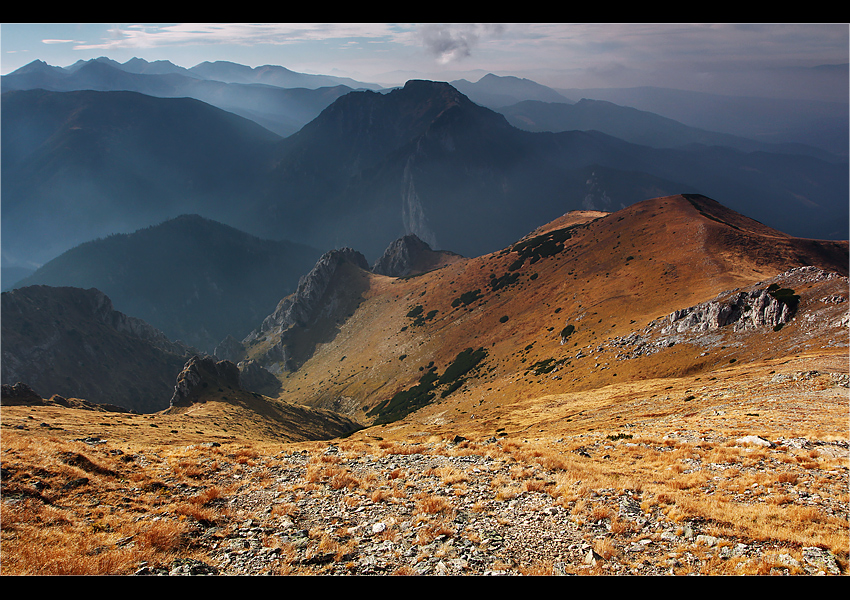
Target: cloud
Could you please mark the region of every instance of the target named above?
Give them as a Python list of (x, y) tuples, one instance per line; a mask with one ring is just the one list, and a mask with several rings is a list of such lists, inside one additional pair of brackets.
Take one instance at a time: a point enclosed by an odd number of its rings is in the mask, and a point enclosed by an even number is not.
[(264, 44), (278, 45), (312, 41), (326, 41), (332, 39), (360, 38), (386, 40), (391, 38), (393, 34), (388, 24), (333, 23), (329, 24), (292, 23), (181, 23), (180, 24), (146, 25), (135, 24), (116, 26), (111, 29), (109, 38), (80, 45), (75, 49), (147, 48), (169, 46), (234, 44), (247, 46)]
[(436, 57), (440, 63), (444, 64), (471, 56), (473, 48), (477, 46), (482, 35), (489, 36), (497, 36), (502, 33), (503, 27), (499, 25), (463, 24), (459, 25), (449, 24), (424, 24), (417, 27), (417, 34), (422, 44), (428, 53)]

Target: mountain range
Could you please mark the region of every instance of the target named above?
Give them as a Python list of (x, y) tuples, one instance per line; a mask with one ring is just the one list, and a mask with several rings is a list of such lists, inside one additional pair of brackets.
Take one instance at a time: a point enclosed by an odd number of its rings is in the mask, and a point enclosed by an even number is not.
[(296, 131), (336, 98), (354, 89), (377, 89), (381, 86), (336, 77), (298, 73), (273, 65), (253, 68), (224, 61), (202, 63), (189, 69), (179, 67), (167, 61), (150, 62), (136, 58), (121, 64), (105, 57), (75, 63), (65, 68), (51, 66), (41, 61), (34, 61), (2, 78), (2, 91), (41, 89), (52, 91), (131, 91), (162, 98), (193, 98), (253, 120), (279, 135), (286, 136)]
[[(372, 261), (395, 239), (412, 232), (432, 247), (473, 257), (505, 246), (524, 232), (571, 209), (613, 210), (650, 197), (685, 192), (720, 197), (732, 208), (793, 235), (829, 239), (846, 238), (848, 164), (802, 155), (760, 151), (747, 152), (726, 146), (694, 144), (684, 147), (654, 148), (595, 131), (529, 132), (512, 127), (503, 115), (476, 104), (446, 82), (412, 81), (393, 91), (353, 91), (341, 96), (295, 134), (282, 138), (251, 121), (188, 98), (157, 98), (135, 92), (17, 90), (3, 93), (3, 265), (41, 264), (79, 243), (118, 232), (126, 233), (184, 214), (199, 214), (266, 239), (286, 239), (324, 250), (342, 246), (357, 247)], [(109, 66), (94, 62), (84, 68)]]

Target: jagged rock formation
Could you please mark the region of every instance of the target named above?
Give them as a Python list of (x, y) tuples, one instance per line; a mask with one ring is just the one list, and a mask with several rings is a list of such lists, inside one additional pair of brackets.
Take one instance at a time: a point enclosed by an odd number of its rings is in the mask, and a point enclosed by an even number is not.
[(748, 292), (739, 292), (726, 300), (715, 300), (692, 307), (675, 311), (668, 316), (669, 324), (661, 330), (663, 335), (674, 331), (679, 333), (690, 332), (701, 332), (731, 325), (734, 331), (780, 326), (788, 323), (793, 315), (795, 306), (780, 300), (767, 289), (755, 289)]
[[(800, 339), (824, 335), (825, 330), (849, 327), (850, 316), (844, 306), (848, 284), (848, 277), (812, 266), (794, 268), (744, 290), (723, 291), (713, 299), (691, 307), (676, 310), (647, 324), (642, 330), (608, 340), (597, 349), (607, 347), (618, 350), (618, 359), (631, 359), (650, 355), (683, 342), (696, 344), (708, 349), (717, 348), (729, 343), (729, 337), (761, 332), (778, 331), (790, 323), (796, 323), (797, 335)], [(803, 286), (822, 290), (825, 295), (816, 302), (809, 302), (805, 310), (797, 310), (800, 297), (793, 292)]]
[(372, 265), (372, 272), (377, 274), (395, 277), (402, 277), (410, 274), (422, 255), (431, 251), (431, 247), (414, 234), (409, 234), (393, 242), (379, 259)]
[(260, 328), (248, 336), (242, 343), (249, 342), (257, 338), (260, 334), (274, 330), (282, 330), (295, 325), (306, 326), (314, 317), (320, 302), (337, 270), (345, 262), (350, 262), (365, 270), (369, 269), (368, 263), (362, 254), (350, 248), (343, 248), (328, 252), (322, 256), (311, 271), (300, 279), (296, 292), (281, 301), (275, 311), (264, 320)]
[(390, 244), (379, 259), (372, 265), (372, 272), (376, 274), (395, 277), (404, 277), (426, 272), (462, 258), (459, 254), (442, 250), (433, 250), (431, 246), (414, 234), (408, 234)]
[[(287, 333), (294, 328), (307, 328), (322, 318), (333, 321), (348, 314), (349, 303), (358, 292), (347, 285), (332, 286), (345, 264), (369, 272), (369, 264), (361, 253), (350, 248), (331, 250), (322, 256), (311, 271), (300, 279), (296, 292), (281, 300), (275, 311), (264, 320), (261, 326), (244, 339), (242, 343), (248, 349), (251, 357), (274, 372), (280, 369), (295, 370), (298, 366), (288, 342)], [(251, 355), (250, 347), (265, 342), (266, 348), (263, 352)]]
[(189, 360), (179, 374), (170, 403), (170, 407), (188, 406), (202, 397), (204, 391), (209, 388), (216, 389), (222, 388), (242, 389), (240, 383), (240, 372), (237, 366), (229, 361), (216, 361), (213, 357), (196, 355)]
[(68, 287), (30, 286), (2, 293), (2, 383), (24, 382), (44, 399), (56, 394), (69, 398), (79, 398), (98, 404), (111, 404), (139, 412), (153, 412), (165, 409), (174, 378), (187, 358), (198, 351), (177, 342), (171, 342), (162, 332), (143, 321), (114, 310), (111, 300), (99, 290)]

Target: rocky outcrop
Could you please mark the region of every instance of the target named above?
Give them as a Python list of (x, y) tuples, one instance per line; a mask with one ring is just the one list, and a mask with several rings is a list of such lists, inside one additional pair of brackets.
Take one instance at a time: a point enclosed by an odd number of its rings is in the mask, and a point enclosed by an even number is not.
[(432, 252), (431, 247), (414, 234), (409, 234), (393, 242), (379, 259), (372, 265), (372, 272), (377, 274), (395, 277), (401, 277), (411, 274), (416, 265), (420, 262), (423, 256)]
[(214, 390), (228, 388), (240, 390), (240, 372), (237, 366), (229, 361), (216, 361), (213, 357), (196, 355), (189, 360), (179, 374), (170, 403), (170, 407), (187, 406), (202, 399), (204, 392), (210, 389)]
[(214, 356), (220, 360), (227, 360), (238, 364), (245, 356), (245, 348), (243, 344), (231, 335), (229, 335), (214, 349)]
[(668, 325), (662, 329), (662, 334), (670, 333), (703, 332), (731, 325), (734, 331), (767, 327), (777, 327), (788, 323), (794, 314), (795, 305), (784, 300), (767, 289), (755, 289), (748, 292), (740, 292), (723, 301), (715, 300), (692, 307), (677, 310), (670, 314)]
[[(350, 248), (331, 250), (322, 256), (311, 271), (300, 279), (296, 292), (282, 299), (274, 312), (265, 318), (261, 326), (246, 337), (242, 342), (251, 357), (275, 373), (281, 370), (293, 371), (298, 367), (292, 360), (293, 353), (288, 344), (289, 333), (293, 328), (306, 329), (323, 319), (332, 323), (344, 320), (353, 309), (362, 291), (343, 282), (337, 284), (344, 272), (351, 273), (346, 266), (368, 272), (369, 266), (364, 255)], [(250, 352), (251, 347), (259, 343), (266, 345), (261, 354)]]
[(365, 270), (369, 270), (368, 262), (362, 254), (350, 248), (331, 250), (322, 256), (311, 271), (300, 279), (296, 292), (280, 301), (275, 311), (264, 320), (260, 328), (248, 336), (243, 342), (247, 344), (267, 332), (275, 330), (281, 331), (293, 326), (306, 326), (316, 315), (322, 298), (329, 287), (337, 271), (343, 263), (349, 262)]
[(850, 315), (845, 305), (848, 295), (848, 277), (812, 266), (793, 268), (743, 290), (738, 289), (722, 292), (713, 299), (688, 308), (678, 309), (667, 315), (653, 320), (640, 330), (606, 340), (597, 350), (609, 349), (618, 351), (617, 360), (632, 359), (651, 355), (681, 343), (694, 343), (708, 350), (724, 347), (734, 340), (751, 333), (777, 332), (792, 323), (798, 343), (815, 338), (828, 341), (829, 346), (847, 346), (846, 329), (850, 324)]

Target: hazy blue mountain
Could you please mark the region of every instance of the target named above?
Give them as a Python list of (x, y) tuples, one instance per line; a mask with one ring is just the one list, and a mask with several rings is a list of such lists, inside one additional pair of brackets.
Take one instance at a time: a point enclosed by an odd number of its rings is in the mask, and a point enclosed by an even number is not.
[(205, 79), (201, 75), (164, 61), (149, 63), (140, 59), (133, 59), (123, 64), (102, 58), (78, 62), (64, 69), (50, 66), (40, 61), (35, 61), (2, 78), (2, 91), (41, 89), (53, 91), (74, 91), (85, 90), (108, 91), (130, 91), (163, 98), (193, 98), (252, 120), (273, 132), (284, 137), (290, 135), (314, 118), (335, 99), (349, 92), (353, 88), (335, 83), (329, 87), (310, 88), (304, 87), (285, 88), (261, 83), (231, 83)]
[[(3, 253), (40, 251), (48, 258), (84, 240), (143, 227), (183, 213), (196, 213), (266, 239), (286, 239), (324, 250), (350, 245), (374, 261), (392, 241), (412, 232), (436, 250), (449, 250), (470, 256), (498, 250), (541, 224), (574, 209), (615, 210), (646, 198), (681, 193), (698, 193), (721, 200), (730, 208), (796, 236), (846, 240), (848, 166), (799, 155), (743, 151), (728, 147), (693, 144), (683, 148), (651, 148), (596, 131), (530, 132), (511, 126), (503, 115), (476, 104), (446, 82), (410, 81), (404, 87), (385, 93), (363, 90), (341, 96), (298, 132), (286, 138), (277, 137), (247, 121), (192, 100), (168, 100), (120, 92), (36, 93), (25, 102), (8, 93), (3, 95)], [(56, 250), (67, 235), (77, 236), (75, 243)]]
[(300, 277), (310, 271), (321, 254), (318, 250), (289, 242), (263, 240), (219, 223), (193, 215), (183, 215), (163, 223), (128, 234), (115, 235), (82, 244), (62, 254), (16, 284), (15, 288), (38, 285), (97, 288), (111, 298), (117, 310), (144, 320), (162, 331), (170, 340), (179, 340), (212, 354), (214, 347), (229, 335), (241, 339), (270, 313), (282, 298), (295, 290)]
[(2, 291), (6, 291), (12, 288), (17, 282), (34, 273), (36, 269), (18, 266), (4, 266), (0, 268), (0, 286), (2, 286)]
[(557, 91), (570, 97), (602, 100), (668, 117), (687, 125), (707, 130), (747, 137), (769, 143), (800, 143), (821, 148), (840, 156), (847, 157), (850, 126), (847, 102), (834, 102), (748, 97), (739, 97), (654, 87), (627, 88), (561, 89)]
[(632, 143), (659, 148), (673, 148), (696, 144), (712, 146), (724, 146), (749, 152), (760, 151), (808, 155), (835, 162), (844, 160), (824, 150), (802, 144), (773, 144), (735, 135), (715, 132), (688, 126), (669, 118), (630, 107), (620, 106), (611, 102), (584, 99), (572, 104), (528, 100), (498, 109), (514, 127), (530, 131), (545, 131), (556, 132), (572, 130), (597, 130)]
[(239, 203), (268, 172), (270, 151), (280, 138), (255, 123), (193, 99), (164, 99), (128, 92), (77, 91), (64, 93), (30, 90), (2, 94), (2, 237), (4, 266), (25, 265), (24, 259), (40, 264), (77, 244), (113, 233), (128, 232), (185, 213), (197, 213), (222, 221), (236, 210)]
[(255, 68), (227, 61), (216, 61), (214, 62), (204, 62), (190, 68), (190, 72), (203, 78), (231, 83), (254, 84), (262, 84), (288, 88), (299, 87), (313, 89), (343, 85), (356, 89), (369, 89), (376, 90), (381, 89), (381, 85), (357, 81), (347, 77), (341, 77), (300, 73), (292, 71), (282, 66), (270, 65), (259, 66)]
[[(793, 234), (811, 237), (846, 237), (847, 167), (810, 158), (767, 153), (748, 153), (724, 147), (695, 146), (687, 149), (656, 149), (629, 143), (598, 132), (531, 133), (512, 127), (502, 115), (477, 105), (446, 83), (412, 81), (391, 93), (353, 92), (339, 99), (303, 129), (280, 144), (284, 150), (271, 177), (274, 196), (263, 197), (257, 211), (267, 215), (267, 227), (286, 230), (288, 236), (326, 240), (316, 246), (347, 245), (360, 249), (373, 260), (390, 240), (412, 232), (436, 249), (449, 249), (468, 256), (498, 249), (499, 245), (531, 229), (528, 224), (544, 222), (572, 209), (613, 210), (642, 199), (682, 190), (719, 197), (737, 210)], [(320, 221), (311, 216), (311, 210), (324, 215)]]
[(188, 69), (175, 65), (167, 60), (159, 60), (151, 62), (135, 57), (121, 64), (120, 68), (128, 72), (142, 74), (179, 74), (191, 77), (197, 77)]
[(528, 79), (511, 76), (498, 76), (491, 73), (484, 76), (475, 83), (462, 79), (449, 82), (452, 86), (476, 103), (489, 108), (496, 109), (515, 104), (522, 101), (531, 100), (543, 102), (570, 103), (574, 102), (553, 89)]

